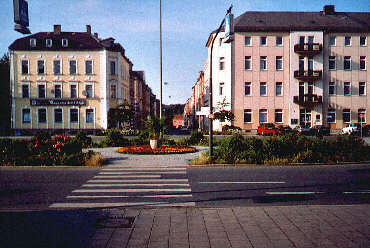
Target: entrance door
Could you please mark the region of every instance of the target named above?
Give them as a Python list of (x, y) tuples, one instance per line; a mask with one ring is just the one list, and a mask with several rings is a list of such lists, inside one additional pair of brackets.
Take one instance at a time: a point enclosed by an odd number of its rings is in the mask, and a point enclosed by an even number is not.
[(306, 127), (311, 127), (312, 125), (312, 120), (311, 111), (307, 109), (300, 109), (300, 125)]

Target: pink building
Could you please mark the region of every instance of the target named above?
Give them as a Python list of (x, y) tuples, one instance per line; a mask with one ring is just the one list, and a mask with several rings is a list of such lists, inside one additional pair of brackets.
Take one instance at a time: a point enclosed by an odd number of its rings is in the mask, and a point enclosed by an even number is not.
[[(370, 73), (367, 67), (367, 61), (370, 56), (370, 51), (368, 42), (370, 35), (370, 12), (336, 12), (333, 5), (325, 6), (322, 12), (246, 12), (234, 20), (234, 41), (230, 43), (223, 43), (224, 32), (217, 36), (214, 44), (212, 69), (213, 73), (213, 108), (224, 99), (230, 103), (230, 109), (235, 113), (235, 119), (233, 123), (220, 123), (214, 120), (214, 130), (220, 130), (224, 124), (231, 124), (246, 129), (256, 129), (260, 123), (271, 122), (277, 125), (289, 125), (293, 127), (300, 125), (310, 126), (317, 125), (328, 125), (334, 129), (339, 129), (350, 123), (366, 123), (369, 117), (370, 101), (367, 84), (370, 78)], [(209, 76), (210, 46), (216, 32), (212, 32), (207, 42), (208, 56), (204, 82), (208, 82)]]

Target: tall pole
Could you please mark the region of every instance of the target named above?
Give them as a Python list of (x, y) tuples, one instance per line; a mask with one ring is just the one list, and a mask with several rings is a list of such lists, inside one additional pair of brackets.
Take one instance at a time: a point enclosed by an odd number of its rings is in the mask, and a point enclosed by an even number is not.
[(162, 79), (163, 81), (162, 74), (162, 6), (161, 2), (163, 2), (160, 0), (160, 119), (162, 119)]
[(210, 108), (209, 127), (209, 156), (212, 164), (213, 158), (213, 95), (212, 97), (213, 91), (212, 79), (213, 65), (213, 47), (217, 36), (221, 30), (222, 27), (225, 21), (225, 17), (230, 13), (231, 13), (232, 5), (231, 5), (221, 23), (213, 39), (212, 39), (210, 55), (210, 70), (209, 89), (209, 102)]

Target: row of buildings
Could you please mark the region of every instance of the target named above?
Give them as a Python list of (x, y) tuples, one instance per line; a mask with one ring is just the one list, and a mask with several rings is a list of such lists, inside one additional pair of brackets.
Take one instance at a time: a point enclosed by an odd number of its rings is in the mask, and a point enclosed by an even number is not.
[(146, 82), (144, 71), (134, 71), (132, 62), (126, 57), (124, 48), (111, 37), (104, 39), (100, 38), (97, 33), (92, 34), (90, 25), (86, 25), (86, 32), (63, 32), (60, 25), (55, 25), (52, 32), (41, 32), (18, 39), (9, 46), (10, 56), (11, 122), (11, 128), (16, 134), (29, 133), (34, 133), (42, 130), (50, 132), (70, 132), (81, 130), (91, 133), (101, 130), (115, 127), (116, 123), (110, 121), (109, 110), (113, 109), (122, 104), (127, 104), (135, 110), (135, 120), (131, 125), (138, 127), (149, 116), (158, 116), (160, 103)]
[[(220, 130), (224, 124), (237, 126), (245, 130), (257, 128), (260, 123), (269, 122), (279, 125), (302, 126), (326, 125), (334, 129), (339, 129), (350, 123), (366, 123), (370, 116), (370, 104), (369, 89), (370, 71), (368, 67), (370, 56), (370, 12), (336, 12), (334, 5), (327, 5), (319, 12), (246, 12), (235, 19), (233, 41), (229, 43), (223, 43), (224, 31), (215, 37), (216, 31), (211, 33), (206, 44), (208, 54), (203, 71), (199, 76), (184, 110), (185, 122), (192, 126), (207, 127), (207, 114), (202, 109), (208, 108), (210, 67), (213, 71), (213, 106), (217, 108), (217, 103), (224, 100), (230, 104), (226, 109), (231, 110), (236, 117), (232, 123), (214, 121), (214, 130)], [(213, 41), (213, 63), (210, 66), (210, 50)]]

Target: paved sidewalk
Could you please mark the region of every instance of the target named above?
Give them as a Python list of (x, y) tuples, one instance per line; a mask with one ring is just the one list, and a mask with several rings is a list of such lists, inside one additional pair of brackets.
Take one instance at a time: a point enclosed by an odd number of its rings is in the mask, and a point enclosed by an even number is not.
[[(292, 206), (213, 208), (169, 208), (119, 209), (103, 210), (105, 218), (100, 221), (95, 234), (90, 241), (89, 248), (98, 248), (102, 247), (111, 248), (158, 248), (167, 247), (180, 248), (184, 247), (191, 248), (205, 248), (278, 247), (284, 248), (295, 247), (300, 248), (323, 247), (344, 248), (357, 247), (370, 248), (370, 205), (350, 205), (332, 206)], [(123, 226), (129, 222), (131, 216), (136, 218), (132, 225)]]

